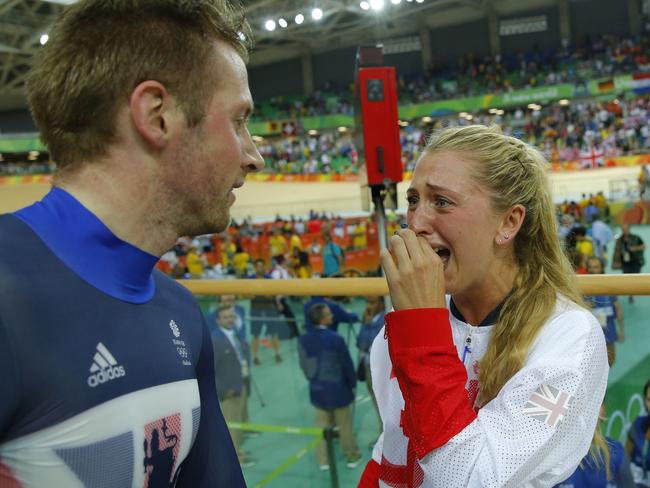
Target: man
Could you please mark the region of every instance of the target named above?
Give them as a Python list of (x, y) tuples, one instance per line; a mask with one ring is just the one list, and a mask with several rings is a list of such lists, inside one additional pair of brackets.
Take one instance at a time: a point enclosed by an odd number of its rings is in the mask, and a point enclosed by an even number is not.
[(333, 320), (329, 328), (337, 333), (339, 324), (344, 322), (352, 324), (360, 321), (359, 317), (356, 313), (349, 311), (334, 301), (321, 296), (312, 296), (304, 305), (305, 328), (308, 332), (316, 326), (311, 319), (310, 311), (313, 306), (318, 303), (325, 303), (333, 314)]
[(600, 212), (597, 212), (594, 216), (592, 224), (592, 233), (594, 248), (594, 255), (599, 258), (600, 258), (607, 262), (607, 246), (613, 239), (613, 234), (609, 226), (602, 220)]
[[(280, 340), (279, 333), (280, 325), (284, 323), (283, 316), (279, 307), (279, 300), (273, 296), (253, 296), (251, 299), (251, 321), (252, 348), (253, 364), (260, 366), (261, 362), (259, 355), (260, 336), (264, 327), (266, 327), (266, 334), (270, 337), (271, 345), (275, 353), (275, 359), (277, 363), (282, 361), (280, 353)], [(252, 279), (272, 279), (271, 275), (266, 272), (266, 264), (263, 258), (258, 258), (255, 262), (255, 274), (248, 277)]]
[[(612, 266), (613, 269), (622, 269), (624, 274), (636, 273), (640, 273), (642, 268), (645, 263), (644, 252), (646, 247), (641, 237), (630, 232), (630, 224), (626, 223), (622, 225), (622, 235), (616, 240)], [(634, 303), (634, 298), (631, 294), (628, 298), (629, 303)]]
[[(222, 411), (227, 422), (246, 422), (246, 407), (250, 385), (250, 358), (248, 343), (242, 340), (236, 330), (237, 315), (234, 306), (220, 306), (217, 316), (219, 324), (212, 337), (214, 352), (215, 375), (218, 396)], [(242, 436), (242, 431), (238, 429), (231, 429), (231, 436), (242, 467), (251, 467), (257, 462), (248, 456), (241, 450)]]
[[(209, 326), (212, 326), (212, 331), (219, 326), (219, 316), (218, 312), (220, 308), (227, 308), (232, 307), (236, 315), (233, 329), (242, 344), (246, 343), (246, 356), (249, 367), (252, 362), (246, 325), (246, 312), (244, 307), (236, 303), (236, 297), (232, 294), (225, 294), (218, 297), (217, 309), (212, 318), (212, 325), (208, 319)], [(251, 387), (250, 381), (245, 382), (246, 392), (246, 400), (243, 407), (243, 422), (249, 422), (248, 399), (250, 397)], [(247, 437), (257, 437), (260, 433), (245, 430), (242, 434)]]
[(270, 252), (271, 257), (273, 263), (276, 263), (279, 256), (284, 256), (288, 251), (288, 245), (287, 241), (282, 233), (282, 229), (279, 227), (273, 227), (272, 234), (268, 241)]
[[(347, 461), (347, 467), (353, 469), (359, 464), (361, 457), (352, 427), (352, 405), (355, 397), (356, 377), (353, 363), (348, 349), (342, 337), (337, 333), (329, 329), (333, 319), (333, 314), (325, 303), (316, 303), (309, 311), (310, 319), (317, 326), (299, 338), (299, 355), (300, 365), (309, 382), (310, 400), (315, 409), (317, 427), (323, 428), (335, 425), (339, 428), (342, 450)], [(329, 470), (329, 465), (326, 447), (323, 442), (316, 447), (316, 454), (321, 470)]]
[(321, 252), (323, 263), (323, 277), (330, 277), (342, 271), (344, 263), (344, 253), (340, 246), (333, 241), (329, 230), (322, 233), (324, 243)]
[(245, 125), (253, 107), (244, 62), (247, 52), (238, 35), (249, 31), (240, 15), (222, 0), (125, 0), (118, 2), (83, 0), (68, 7), (50, 32), (50, 40), (38, 53), (28, 83), (28, 101), (42, 137), (60, 168), (53, 181), (54, 188), (42, 201), (10, 215), (0, 216), (0, 353), (0, 486), (47, 487), (77, 486), (212, 487), (245, 487), (236, 455), (216, 398), (211, 339), (198, 305), (190, 293), (153, 268), (159, 257), (173, 247), (179, 236), (221, 232), (229, 223), (234, 188), (241, 186), (247, 174), (264, 166)]

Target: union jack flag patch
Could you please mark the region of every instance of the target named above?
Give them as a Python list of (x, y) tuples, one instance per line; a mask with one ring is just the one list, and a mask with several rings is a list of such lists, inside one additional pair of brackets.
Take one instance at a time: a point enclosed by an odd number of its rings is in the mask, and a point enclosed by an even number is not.
[(523, 410), (523, 414), (543, 422), (552, 427), (556, 427), (563, 419), (567, 413), (568, 409), (573, 397), (566, 392), (557, 389), (549, 385), (542, 384), (530, 397)]

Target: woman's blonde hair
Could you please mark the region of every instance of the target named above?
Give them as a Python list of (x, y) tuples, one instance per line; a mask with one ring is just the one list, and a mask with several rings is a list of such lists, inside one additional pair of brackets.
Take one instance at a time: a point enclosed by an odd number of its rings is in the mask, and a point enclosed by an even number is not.
[[(558, 235), (555, 213), (547, 177), (548, 163), (539, 151), (516, 138), (504, 135), (499, 127), (471, 126), (446, 128), (434, 133), (425, 148), (425, 154), (446, 151), (457, 152), (476, 162), (471, 176), (489, 195), (494, 212), (504, 213), (517, 204), (523, 205), (527, 213), (514, 241), (514, 258), (519, 269), (511, 292), (505, 300), (485, 355), (479, 364), (480, 403), (485, 404), (494, 398), (508, 380), (522, 368), (533, 342), (554, 310), (558, 293), (583, 306), (583, 298), (578, 289), (572, 267), (561, 247)], [(608, 460), (606, 445), (601, 435), (597, 433), (596, 444), (601, 447), (602, 454)]]

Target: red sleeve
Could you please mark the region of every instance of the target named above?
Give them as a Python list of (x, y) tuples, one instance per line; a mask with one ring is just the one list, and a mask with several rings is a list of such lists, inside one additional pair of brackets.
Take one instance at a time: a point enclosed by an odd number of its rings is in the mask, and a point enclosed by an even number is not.
[(416, 454), (420, 460), (434, 449), (441, 447), (462, 430), (476, 418), (476, 414), (471, 405), (465, 387), (467, 376), (465, 368), (459, 358), (452, 336), (448, 309), (414, 309), (393, 312), (386, 315), (386, 330), (390, 357), (405, 403), (405, 407), (402, 413), (401, 423), (405, 434), (413, 444)]
[(378, 483), (380, 471), (380, 465), (373, 459), (371, 459), (366, 466), (363, 472), (357, 488), (378, 488)]

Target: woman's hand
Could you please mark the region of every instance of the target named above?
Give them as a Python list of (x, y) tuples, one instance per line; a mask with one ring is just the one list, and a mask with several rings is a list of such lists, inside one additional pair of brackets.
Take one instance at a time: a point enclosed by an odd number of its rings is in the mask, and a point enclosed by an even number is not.
[(381, 250), (381, 263), (386, 276), (393, 306), (397, 310), (402, 310), (420, 308), (446, 308), (445, 291), (444, 266), (441, 260), (424, 238), (416, 235), (412, 230), (402, 229), (389, 239), (389, 250)]

